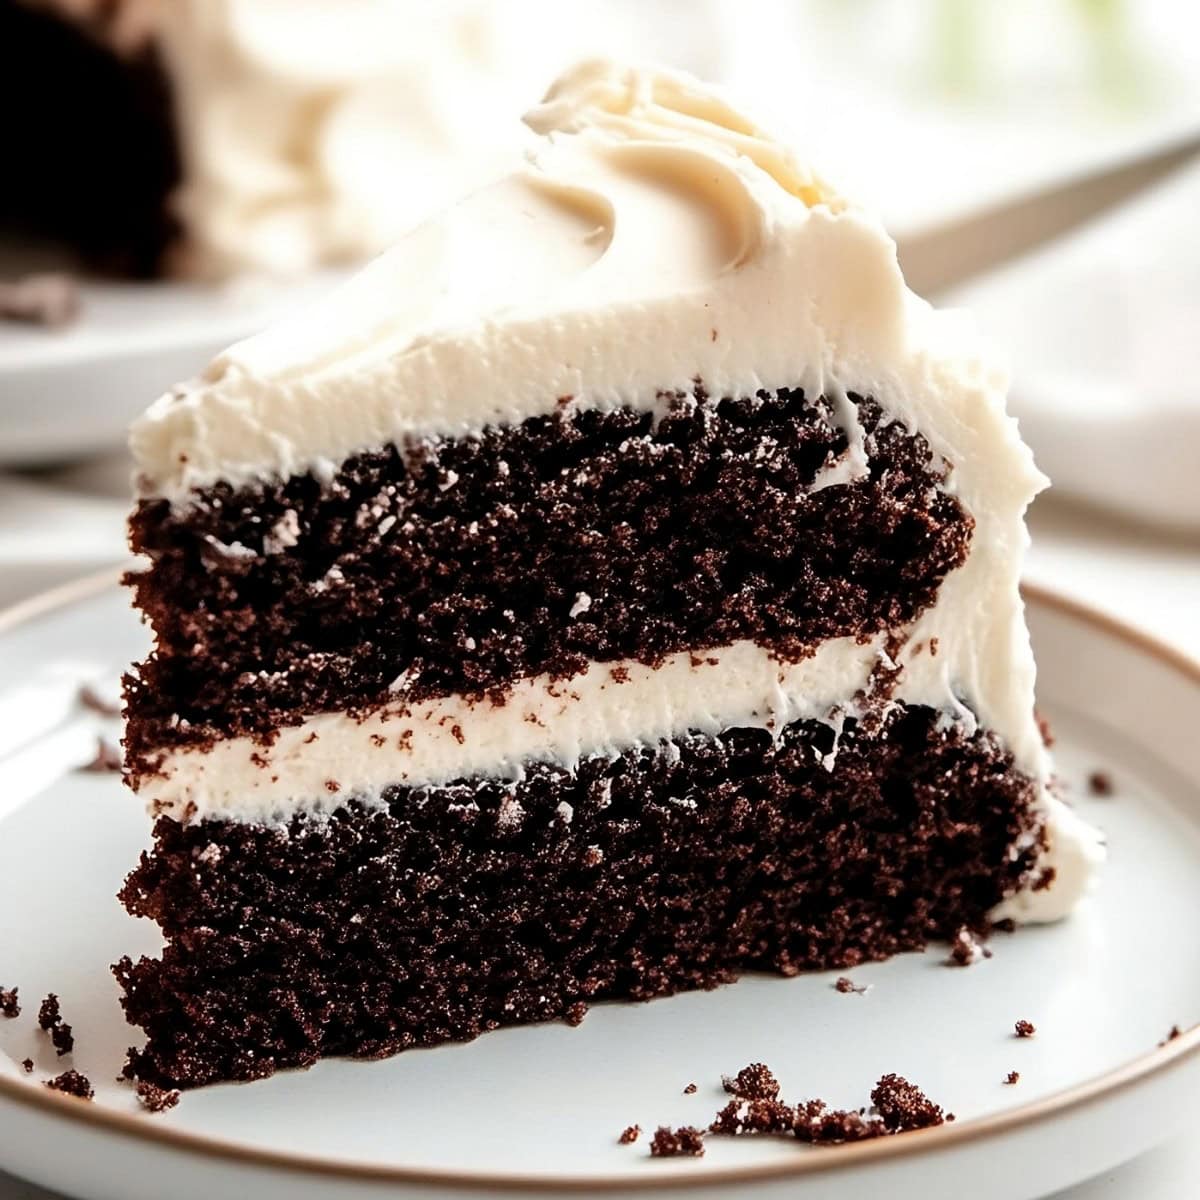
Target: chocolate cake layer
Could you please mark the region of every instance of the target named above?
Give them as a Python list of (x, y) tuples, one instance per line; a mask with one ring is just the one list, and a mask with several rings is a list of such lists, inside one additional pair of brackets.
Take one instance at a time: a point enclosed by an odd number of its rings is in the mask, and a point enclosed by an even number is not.
[(127, 683), (130, 722), (127, 743), (135, 776), (155, 748), (274, 729), (320, 711), (369, 709), (399, 697), (389, 689), (402, 676), (405, 698), (501, 692), (516, 679), (536, 675), (571, 676), (592, 660), (658, 663), (668, 654), (751, 640), (790, 660), (800, 659), (825, 638), (872, 634), (908, 623), (934, 600), (940, 581), (965, 558), (974, 522), (944, 487), (947, 471), (920, 436), (885, 422), (873, 400), (854, 399), (866, 436), (870, 474), (851, 482), (821, 487), (822, 473), (848, 446), (825, 401), (787, 390), (710, 404), (700, 395), (672, 399), (661, 417), (630, 409), (569, 411), (464, 438), (424, 442), (354, 457), (325, 485), (311, 474), (257, 490), (210, 489), (185, 510), (145, 500), (132, 518), (132, 546), (154, 559), (150, 571), (132, 577), (139, 605), (153, 621), (159, 651)]
[(383, 808), (350, 804), (322, 824), (295, 818), (287, 829), (225, 822), (157, 822), (154, 847), (128, 879), (121, 896), (130, 912), (157, 920), (169, 941), (161, 960), (117, 963), (127, 1016), (150, 1037), (135, 1063), (141, 1077), (176, 1087), (258, 1077), (326, 1055), (383, 1056), (411, 1047), (473, 1037), (499, 1025), (580, 1016), (580, 1003), (609, 998), (640, 999), (718, 985), (751, 968), (792, 974), (802, 969), (851, 966), (986, 926), (990, 909), (1031, 871), (1037, 842), (1033, 784), (989, 736), (946, 725), (934, 709), (897, 706), (878, 724), (846, 722), (831, 770), (820, 759), (834, 749), (832, 729), (822, 723), (795, 723), (774, 742), (764, 731), (743, 729), (583, 762), (576, 772), (542, 764), (517, 783), (481, 780), (432, 789), (392, 789)]
[[(108, 45), (101, 29), (58, 15), (52, 7), (13, 0), (0, 0), (0, 111), (4, 111), (4, 181), (0, 188), (0, 228), (67, 243), (87, 265), (120, 275), (153, 276), (177, 227), (168, 210), (168, 197), (180, 179), (181, 169), (174, 131), (170, 88), (156, 52), (148, 43), (122, 54)], [(99, 5), (95, 23), (106, 19)]]

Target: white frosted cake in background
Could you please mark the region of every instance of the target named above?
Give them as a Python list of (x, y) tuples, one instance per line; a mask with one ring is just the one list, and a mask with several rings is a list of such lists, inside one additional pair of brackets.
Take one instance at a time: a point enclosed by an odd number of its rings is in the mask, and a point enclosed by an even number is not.
[(526, 120), (540, 137), (527, 163), (417, 229), (316, 309), (235, 347), (150, 409), (132, 431), (141, 489), (131, 539), (151, 565), (130, 579), (157, 646), (127, 680), (126, 776), (156, 817), (155, 843), (121, 893), (131, 912), (156, 919), (168, 940), (161, 959), (117, 964), (129, 1019), (149, 1036), (134, 1065), (144, 1079), (185, 1086), (258, 1076), (333, 1054), (376, 1056), (530, 1020), (580, 1019), (592, 999), (648, 997), (731, 981), (740, 971), (842, 968), (1011, 920), (1057, 920), (1079, 901), (1101, 856), (1098, 840), (1050, 790), (1050, 760), (1034, 714), (1034, 669), (1018, 589), (1026, 505), (1044, 483), (1004, 408), (1004, 382), (961, 317), (937, 312), (906, 289), (887, 233), (716, 92), (681, 74), (596, 62), (567, 73)]
[[(6, 185), (0, 195), (0, 232), (66, 241), (90, 267), (138, 277), (166, 273), (218, 278), (245, 272), (286, 275), (373, 256), (428, 213), (498, 174), (523, 140), (508, 113), (528, 96), (528, 79), (594, 47), (666, 40), (650, 12), (632, 3), (591, 4), (568, 11), (545, 0), (441, 0), (435, 5), (409, 0), (220, 0), (0, 0), (0, 44), (6, 49), (0, 103), (11, 114), (5, 145)], [(695, 42), (714, 29), (709, 3), (698, 3), (688, 21)], [(698, 49), (675, 36), (679, 54), (696, 58)]]

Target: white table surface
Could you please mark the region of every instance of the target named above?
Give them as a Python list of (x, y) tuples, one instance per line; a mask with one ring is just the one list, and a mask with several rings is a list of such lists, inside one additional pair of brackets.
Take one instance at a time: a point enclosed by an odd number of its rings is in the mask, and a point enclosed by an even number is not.
[[(1034, 541), (1027, 577), (1113, 614), (1200, 658), (1200, 537), (1173, 536), (1044, 499), (1038, 502), (1031, 520)], [(106, 461), (38, 475), (0, 475), (0, 607), (7, 606), (56, 584), (121, 559), (123, 551), (122, 519), (127, 468), (119, 456)], [(1098, 1179), (1060, 1194), (1054, 1200), (1190, 1200), (1200, 1193), (1200, 1141), (1189, 1134)], [(57, 1200), (52, 1194), (0, 1172), (0, 1200)]]

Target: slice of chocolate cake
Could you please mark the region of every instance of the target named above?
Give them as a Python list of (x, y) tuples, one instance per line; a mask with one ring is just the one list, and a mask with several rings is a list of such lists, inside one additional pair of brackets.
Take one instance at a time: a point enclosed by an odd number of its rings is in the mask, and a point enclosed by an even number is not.
[(1100, 856), (1097, 840), (1048, 790), (1049, 763), (1033, 710), (1034, 669), (1017, 588), (1027, 502), (1043, 483), (1003, 406), (1003, 383), (959, 318), (937, 313), (905, 288), (888, 235), (711, 90), (682, 75), (591, 63), (564, 77), (526, 120), (542, 139), (527, 165), (421, 227), (317, 309), (229, 350), (200, 378), (158, 401), (133, 430), (141, 487), (131, 538), (150, 566), (130, 579), (157, 645), (127, 681), (126, 775), (155, 815), (154, 843), (121, 892), (129, 911), (158, 921), (168, 942), (160, 959), (117, 964), (128, 1018), (149, 1036), (135, 1069), (162, 1087), (251, 1078), (333, 1054), (373, 1057), (529, 1020), (578, 1019), (593, 999), (642, 999), (731, 981), (740, 971), (845, 968), (1004, 920), (1055, 920), (1076, 904)]

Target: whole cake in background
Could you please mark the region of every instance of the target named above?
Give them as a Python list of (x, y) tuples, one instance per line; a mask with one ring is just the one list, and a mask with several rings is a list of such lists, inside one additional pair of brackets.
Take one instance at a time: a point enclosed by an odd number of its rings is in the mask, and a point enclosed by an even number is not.
[(557, 8), (531, 0), (437, 0), (191, 0), (0, 0), (0, 100), (6, 113), (6, 184), (0, 191), (0, 230), (22, 239), (37, 235), (73, 247), (88, 268), (144, 278), (165, 273), (215, 278), (246, 272), (287, 275), (372, 256), (439, 205), (494, 175), (519, 139), (498, 97), (524, 97), (531, 65), (579, 52), (590, 43), (635, 38), (631, 11), (553, 19)]
[(374, 1057), (530, 1020), (579, 1020), (591, 1000), (642, 999), (732, 981), (740, 971), (842, 968), (1011, 921), (1053, 921), (1077, 904), (1102, 856), (1097, 837), (1049, 790), (1050, 764), (1034, 713), (1034, 669), (1018, 590), (1027, 503), (1044, 484), (1003, 405), (1003, 383), (961, 317), (937, 312), (906, 289), (887, 233), (713, 90), (682, 74), (591, 62), (564, 76), (525, 120), (540, 137), (528, 163), (423, 225), (313, 310), (236, 346), (149, 410), (132, 431), (140, 487), (131, 540), (150, 565), (130, 578), (156, 647), (127, 680), (126, 777), (155, 814), (154, 843), (121, 892), (129, 911), (158, 921), (167, 941), (161, 957), (116, 965), (128, 1018), (149, 1036), (135, 1066), (145, 1079), (182, 1086), (256, 1077), (332, 1054)]

